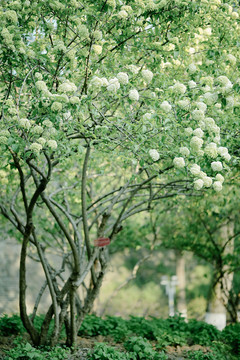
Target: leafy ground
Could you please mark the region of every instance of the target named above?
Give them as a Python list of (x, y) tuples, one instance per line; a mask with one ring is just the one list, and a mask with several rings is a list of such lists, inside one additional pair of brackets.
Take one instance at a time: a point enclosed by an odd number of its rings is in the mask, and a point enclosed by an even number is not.
[[(236, 360), (240, 358), (240, 324), (229, 325), (221, 332), (213, 326), (194, 320), (190, 320), (187, 324), (182, 318), (176, 317), (165, 319), (132, 317), (128, 320), (113, 316), (103, 319), (91, 314), (87, 316), (79, 332), (77, 345), (74, 353), (67, 349), (61, 344), (54, 348), (34, 348), (30, 343), (29, 336), (25, 333), (20, 321), (19, 316), (15, 315), (11, 317), (3, 316), (0, 320), (0, 360), (4, 359), (8, 360), (15, 359), (61, 360), (65, 359), (74, 360), (80, 359), (97, 360), (157, 360), (178, 359), (207, 360)], [(41, 326), (42, 318), (39, 316), (36, 320), (36, 326)]]

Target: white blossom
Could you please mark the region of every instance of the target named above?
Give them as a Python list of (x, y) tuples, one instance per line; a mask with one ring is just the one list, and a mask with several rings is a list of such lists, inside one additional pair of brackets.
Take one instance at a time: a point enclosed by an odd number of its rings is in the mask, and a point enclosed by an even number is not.
[(50, 149), (55, 150), (57, 149), (57, 142), (54, 140), (48, 140), (46, 144)]
[(216, 192), (220, 192), (222, 189), (222, 183), (219, 181), (217, 181), (213, 183), (213, 188)]
[(223, 157), (227, 155), (228, 153), (228, 149), (225, 147), (218, 147), (217, 151), (219, 155)]
[(25, 129), (28, 130), (30, 129), (31, 125), (30, 121), (28, 119), (24, 118), (19, 120), (19, 125), (20, 127)]
[(218, 181), (222, 183), (223, 183), (225, 179), (224, 178), (221, 174), (217, 174), (215, 177), (217, 181)]
[(212, 162), (211, 165), (212, 170), (215, 171), (221, 171), (223, 169), (222, 164), (220, 161), (215, 161), (217, 162)]
[(185, 166), (185, 161), (183, 157), (175, 157), (173, 161), (174, 166), (177, 168), (184, 168)]
[(149, 70), (142, 70), (142, 75), (144, 80), (148, 83), (149, 83), (151, 82), (153, 77), (153, 73)]
[(187, 128), (186, 127), (184, 131), (187, 136), (191, 136), (193, 132), (193, 129), (190, 127)]
[(177, 82), (170, 88), (176, 93), (182, 95), (186, 92), (186, 86), (183, 84), (179, 82)]
[(48, 128), (54, 127), (53, 126), (53, 125), (51, 121), (47, 119), (43, 121), (43, 125), (47, 127)]
[(171, 112), (172, 106), (167, 102), (169, 101), (163, 101), (161, 105), (160, 106), (161, 109), (167, 113)]
[(190, 152), (188, 148), (186, 147), (181, 147), (179, 150), (180, 154), (187, 157), (188, 156), (190, 155)]
[(43, 128), (40, 126), (38, 125), (32, 128), (32, 133), (35, 134), (41, 135), (43, 131)]
[(201, 169), (199, 165), (195, 164), (193, 164), (190, 169), (191, 174), (195, 176), (198, 176), (200, 173)]
[(69, 81), (68, 81), (66, 82), (65, 82), (59, 85), (58, 91), (61, 93), (69, 93), (76, 92), (77, 90), (77, 88), (75, 84)]
[(46, 139), (42, 137), (41, 136), (38, 140), (37, 138), (37, 142), (43, 146), (45, 145), (46, 141)]
[(51, 110), (55, 112), (56, 111), (57, 112), (62, 110), (62, 104), (61, 103), (56, 101), (55, 103), (54, 101), (51, 107)]
[(127, 85), (125, 84), (127, 84), (129, 80), (128, 78), (128, 74), (123, 72), (121, 72), (117, 74), (117, 78), (121, 84)]
[(207, 155), (212, 158), (216, 158), (218, 155), (217, 147), (216, 143), (212, 142), (208, 144), (207, 145), (204, 150)]
[(100, 55), (102, 52), (102, 46), (100, 45), (95, 44), (91, 46), (93, 47), (92, 48), (94, 52), (98, 55)]
[(129, 92), (129, 98), (134, 101), (138, 101), (139, 99), (139, 94), (137, 90), (135, 89), (131, 90)]
[(209, 187), (212, 185), (212, 179), (210, 177), (206, 176), (202, 178), (204, 185), (204, 186), (208, 188)]
[(204, 119), (204, 111), (195, 109), (192, 113), (192, 118), (195, 120), (199, 121)]
[(97, 88), (103, 86), (103, 79), (96, 76), (94, 76), (91, 80), (91, 84), (95, 87)]
[(124, 10), (122, 10), (117, 14), (118, 18), (122, 19), (126, 19), (128, 17), (128, 13)]
[(202, 179), (198, 179), (194, 181), (194, 188), (195, 190), (199, 190), (202, 189), (203, 185), (204, 187), (204, 183)]
[(197, 70), (197, 68), (195, 64), (192, 63), (188, 66), (188, 70), (190, 74), (194, 74)]
[(150, 113), (145, 113), (142, 118), (143, 118), (144, 121), (148, 121), (151, 120), (152, 114)]
[(207, 105), (212, 105), (217, 102), (218, 98), (218, 94), (217, 93), (213, 93), (208, 91), (203, 95), (204, 100)]
[(190, 142), (190, 145), (192, 149), (196, 151), (201, 148), (203, 144), (203, 140), (200, 138), (196, 136), (193, 136)]
[(201, 138), (203, 137), (204, 133), (201, 128), (198, 128), (193, 131), (193, 135), (198, 137)]
[(197, 85), (195, 81), (192, 80), (188, 82), (188, 85), (190, 89), (192, 89), (196, 87)]
[(39, 143), (35, 143), (35, 142), (31, 144), (29, 148), (29, 149), (35, 153), (35, 154), (39, 154), (39, 153), (42, 149), (42, 145)]
[(155, 161), (159, 160), (160, 156), (157, 150), (153, 149), (150, 149), (149, 152), (149, 154), (153, 161)]

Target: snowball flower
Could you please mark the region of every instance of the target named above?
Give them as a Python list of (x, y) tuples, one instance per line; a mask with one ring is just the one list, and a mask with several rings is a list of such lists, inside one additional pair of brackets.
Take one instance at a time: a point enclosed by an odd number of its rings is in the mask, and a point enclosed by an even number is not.
[(135, 89), (131, 90), (130, 90), (129, 94), (129, 98), (134, 101), (138, 101), (139, 99), (139, 94), (137, 90)]
[(195, 82), (192, 80), (188, 82), (188, 85), (190, 89), (192, 89), (196, 87), (197, 86), (196, 82)]
[(53, 127), (53, 125), (51, 121), (47, 119), (43, 121), (43, 125), (49, 128), (52, 127)]
[(222, 183), (219, 181), (217, 181), (213, 183), (213, 187), (216, 192), (220, 192), (222, 189)]
[(160, 106), (161, 109), (167, 113), (169, 113), (171, 111), (172, 107), (168, 102), (169, 101), (163, 101), (161, 105)]
[(183, 95), (186, 91), (186, 86), (183, 84), (179, 82), (177, 82), (171, 87), (174, 92), (178, 94)]
[(205, 150), (205, 152), (208, 156), (212, 158), (216, 158), (218, 156), (217, 145), (213, 142), (210, 143), (206, 146), (204, 150)]
[(192, 63), (188, 66), (188, 70), (190, 74), (194, 74), (197, 70), (197, 68), (195, 64)]
[(57, 149), (57, 142), (54, 140), (48, 140), (47, 143), (47, 145), (50, 149), (55, 150)]
[(194, 188), (195, 190), (199, 190), (202, 189), (202, 188), (204, 184), (203, 180), (199, 179), (198, 179), (194, 181)]
[(190, 169), (191, 174), (195, 176), (199, 175), (201, 170), (200, 166), (196, 164), (193, 164)]
[(211, 167), (213, 171), (221, 171), (223, 169), (222, 164), (220, 161), (216, 161), (218, 162), (213, 162), (211, 163)]
[(223, 157), (227, 154), (228, 154), (228, 149), (225, 147), (219, 147), (217, 150), (218, 154)]
[(153, 77), (153, 73), (149, 70), (142, 70), (142, 75), (144, 80), (148, 83), (150, 83)]
[(46, 139), (42, 137), (41, 137), (36, 141), (43, 146), (45, 145), (46, 141)]
[(128, 74), (123, 72), (121, 72), (117, 74), (117, 78), (120, 83), (125, 85), (127, 84), (129, 80), (128, 78)]
[(79, 104), (80, 103), (80, 99), (76, 96), (74, 96), (70, 98), (70, 102), (72, 105)]
[[(91, 84), (95, 87), (101, 87), (103, 84), (103, 79), (100, 78), (96, 76), (94, 76), (91, 81)], [(107, 83), (108, 85), (108, 82)]]
[(128, 17), (128, 13), (124, 10), (122, 10), (118, 13), (117, 17), (118, 15), (118, 18), (122, 19), (126, 19)]
[(144, 121), (148, 121), (151, 120), (152, 114), (150, 113), (145, 113), (142, 118), (143, 118)]
[(216, 180), (222, 183), (223, 183), (225, 179), (224, 178), (221, 174), (217, 174), (215, 178), (216, 178)]
[(207, 109), (207, 105), (203, 102), (199, 101), (200, 102), (196, 102), (196, 106), (197, 106), (199, 110), (203, 111), (205, 113)]
[(38, 143), (32, 143), (29, 148), (30, 150), (37, 154), (39, 154), (39, 153), (42, 149), (42, 145)]
[(218, 98), (218, 94), (217, 93), (213, 93), (208, 91), (203, 95), (204, 100), (207, 105), (212, 105), (217, 102)]
[(212, 185), (212, 179), (210, 177), (206, 176), (202, 178), (204, 185), (204, 186), (208, 188), (209, 187)]
[(203, 140), (200, 138), (196, 136), (193, 136), (190, 142), (190, 145), (192, 149), (196, 151), (197, 150), (201, 148), (203, 144)]
[(100, 86), (108, 86), (109, 84), (108, 80), (104, 77), (100, 79), (102, 81), (102, 85)]
[(59, 102), (53, 102), (52, 107), (51, 105), (51, 110), (54, 111), (61, 111), (62, 109), (62, 104)]
[(189, 106), (189, 100), (185, 99), (183, 100), (179, 100), (178, 103), (177, 103), (180, 108), (184, 109)]
[(112, 85), (112, 83), (115, 87), (117, 91), (120, 87), (120, 84), (118, 78), (115, 77), (115, 78), (110, 79), (109, 81), (109, 85)]
[(201, 128), (198, 128), (193, 131), (193, 135), (198, 137), (201, 138), (203, 137), (204, 133)]
[(181, 155), (186, 156), (186, 157), (190, 155), (190, 151), (189, 150), (187, 147), (182, 147), (179, 149), (179, 153), (180, 151)]
[(185, 127), (185, 131), (184, 129), (186, 135), (188, 136), (192, 135), (193, 131), (194, 130), (190, 127), (186, 128)]
[(35, 126), (32, 130), (32, 133), (35, 134), (41, 135), (43, 131), (43, 128), (40, 126), (39, 125)]
[(160, 156), (157, 150), (153, 149), (150, 149), (149, 152), (149, 154), (153, 161), (155, 161), (159, 160)]
[(20, 127), (25, 129), (28, 130), (30, 129), (31, 125), (30, 121), (29, 120), (24, 118), (25, 119), (20, 119), (19, 121), (19, 125)]
[(235, 56), (231, 54), (228, 54), (226, 57), (229, 62), (233, 65), (235, 65), (237, 60)]
[(231, 157), (230, 154), (227, 154), (223, 156), (224, 160), (226, 161), (230, 161)]
[(43, 81), (40, 80), (36, 82), (36, 86), (39, 91), (48, 91), (48, 89), (46, 83)]
[(174, 166), (177, 168), (181, 168), (185, 167), (185, 161), (183, 157), (175, 157), (173, 161)]
[(77, 88), (75, 84), (71, 82), (67, 81), (69, 82), (65, 82), (59, 85), (58, 91), (61, 93), (67, 93), (76, 92), (77, 90)]
[(102, 46), (100, 45), (95, 44), (91, 46), (93, 47), (92, 48), (94, 52), (98, 55), (100, 55), (102, 52)]
[(192, 114), (192, 118), (195, 120), (199, 121), (204, 119), (204, 111), (200, 110), (197, 110), (197, 109), (193, 111)]
[(35, 76), (37, 80), (42, 80), (42, 74), (38, 72), (37, 73), (36, 71)]

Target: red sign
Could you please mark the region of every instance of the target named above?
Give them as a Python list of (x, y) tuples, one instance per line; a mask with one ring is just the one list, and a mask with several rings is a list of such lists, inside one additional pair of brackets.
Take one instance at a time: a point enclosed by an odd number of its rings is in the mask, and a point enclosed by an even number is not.
[(110, 239), (108, 238), (101, 237), (95, 240), (94, 241), (94, 246), (101, 247), (102, 247), (106, 246), (110, 244)]

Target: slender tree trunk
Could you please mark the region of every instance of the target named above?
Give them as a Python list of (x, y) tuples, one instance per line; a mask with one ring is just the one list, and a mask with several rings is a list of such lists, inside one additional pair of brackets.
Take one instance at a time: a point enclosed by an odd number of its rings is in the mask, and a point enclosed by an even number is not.
[(175, 251), (176, 257), (176, 274), (178, 282), (177, 289), (177, 310), (182, 317), (187, 318), (187, 314), (186, 293), (186, 286), (185, 265), (185, 260), (184, 256), (182, 252), (178, 250)]

